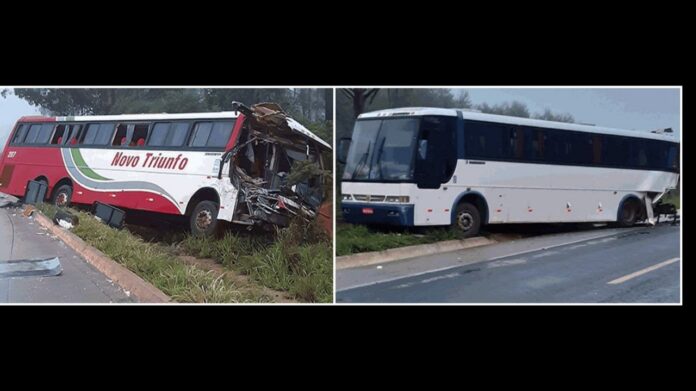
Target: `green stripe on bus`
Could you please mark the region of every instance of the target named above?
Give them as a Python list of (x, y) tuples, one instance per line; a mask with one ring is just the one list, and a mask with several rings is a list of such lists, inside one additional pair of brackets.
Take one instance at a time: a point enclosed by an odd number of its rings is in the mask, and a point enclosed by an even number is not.
[(90, 179), (101, 180), (111, 180), (108, 178), (106, 178), (98, 174), (90, 168), (86, 164), (78, 148), (71, 148), (71, 154), (74, 162), (77, 169)]

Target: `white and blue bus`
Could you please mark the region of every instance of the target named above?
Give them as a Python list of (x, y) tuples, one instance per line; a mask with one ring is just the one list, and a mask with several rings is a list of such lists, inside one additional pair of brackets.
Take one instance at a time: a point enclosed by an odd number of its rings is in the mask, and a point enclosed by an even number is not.
[(430, 108), (399, 108), (361, 114), (356, 121), (352, 137), (340, 140), (338, 158), (345, 166), (342, 178), (342, 212), (345, 222), (361, 224), (385, 224), (405, 226), (438, 226), (451, 225), (462, 230), (464, 236), (476, 235), (483, 224), (519, 223), (613, 222), (626, 227), (644, 219), (654, 224), (653, 213), (664, 195), (676, 188), (678, 183), (680, 146), (670, 129), (643, 132), (486, 114), (469, 110)]

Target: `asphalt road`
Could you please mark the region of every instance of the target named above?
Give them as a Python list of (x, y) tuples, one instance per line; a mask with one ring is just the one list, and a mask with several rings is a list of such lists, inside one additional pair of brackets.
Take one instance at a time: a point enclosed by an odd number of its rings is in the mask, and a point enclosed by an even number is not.
[(61, 275), (44, 277), (31, 276), (9, 277), (0, 277), (0, 303), (89, 303), (134, 302), (132, 298), (118, 286), (89, 264), (61, 241), (51, 235), (32, 219), (23, 217), (20, 209), (10, 208), (0, 208), (0, 267), (4, 261), (55, 257), (59, 258), (63, 271)]
[(680, 303), (680, 227), (662, 223), (655, 227), (637, 227), (626, 229), (604, 229), (548, 235), (454, 252), (360, 268), (337, 271), (337, 302), (378, 303)]

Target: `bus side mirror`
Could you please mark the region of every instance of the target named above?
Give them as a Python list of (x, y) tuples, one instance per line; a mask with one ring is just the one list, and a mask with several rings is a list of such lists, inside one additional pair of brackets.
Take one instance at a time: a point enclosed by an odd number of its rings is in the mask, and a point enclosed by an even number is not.
[(343, 164), (345, 164), (347, 160), (348, 152), (351, 142), (351, 138), (344, 137), (339, 140), (337, 155), (337, 161)]

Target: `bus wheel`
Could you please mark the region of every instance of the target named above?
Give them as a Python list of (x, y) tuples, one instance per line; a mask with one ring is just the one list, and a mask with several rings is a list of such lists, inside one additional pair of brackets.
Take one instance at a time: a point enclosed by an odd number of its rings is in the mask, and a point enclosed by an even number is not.
[(463, 237), (470, 237), (478, 235), (481, 224), (480, 214), (477, 208), (472, 204), (465, 202), (459, 205), (456, 210), (454, 226), (457, 229), (461, 232)]
[(623, 203), (618, 224), (621, 227), (629, 227), (634, 225), (638, 217), (639, 207), (638, 203), (633, 200), (629, 200)]
[(62, 185), (55, 191), (53, 199), (53, 204), (59, 207), (65, 207), (70, 205), (72, 194), (72, 187), (69, 185)]
[(195, 207), (190, 217), (190, 228), (192, 233), (197, 236), (212, 236), (216, 233), (218, 225), (217, 214), (218, 216), (218, 207), (217, 203), (210, 201), (201, 201)]

